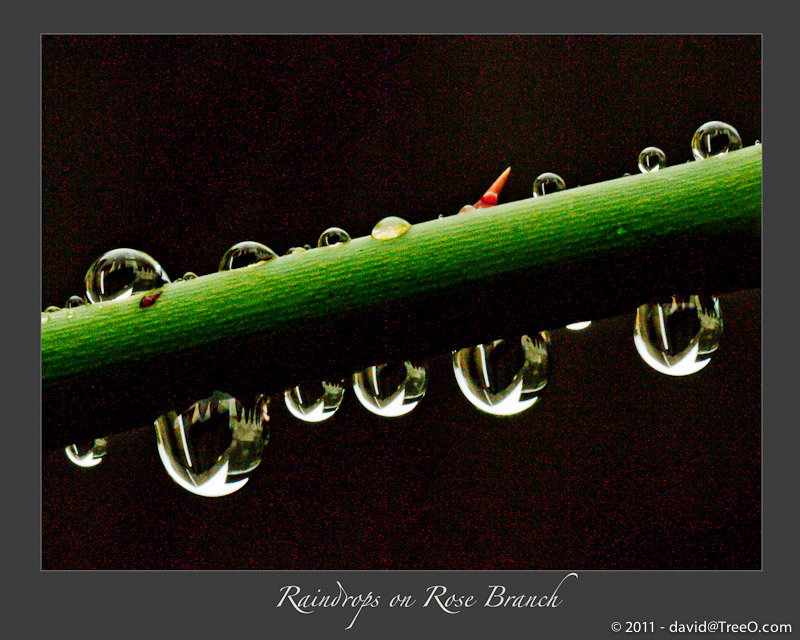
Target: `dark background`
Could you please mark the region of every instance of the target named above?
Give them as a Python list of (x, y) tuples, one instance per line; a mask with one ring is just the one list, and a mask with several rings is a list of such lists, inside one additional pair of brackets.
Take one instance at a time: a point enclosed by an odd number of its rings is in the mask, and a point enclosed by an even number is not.
[[(696, 127), (713, 118), (734, 124), (748, 147), (761, 137), (760, 38), (754, 37), (354, 37), (44, 36), (42, 43), (42, 308), (80, 292), (87, 267), (102, 252), (120, 246), (138, 247), (157, 258), (174, 280), (186, 271), (213, 272), (226, 248), (244, 239), (260, 240), (282, 255), (290, 245), (313, 244), (327, 226), (343, 226), (354, 237), (368, 234), (377, 219), (392, 214), (419, 223), (474, 202), (507, 165), (513, 171), (500, 202), (530, 197), (532, 180), (543, 171), (557, 171), (571, 187), (635, 173), (637, 152), (651, 144), (665, 150), (669, 165), (690, 160), (689, 140)], [(366, 412), (349, 391), (338, 414), (320, 426), (296, 422), (277, 402), (264, 460), (246, 487), (229, 498), (205, 499), (185, 493), (166, 476), (156, 453), (152, 427), (111, 438), (108, 457), (89, 471), (70, 465), (62, 451), (44, 452), (42, 474), (42, 567), (53, 568), (454, 569), (751, 569), (760, 568), (760, 293), (750, 291), (722, 295), (725, 334), (721, 349), (706, 369), (686, 379), (661, 376), (641, 363), (632, 343), (632, 314), (599, 321), (583, 332), (553, 331), (551, 383), (539, 403), (521, 416), (503, 419), (481, 414), (460, 395), (446, 355), (431, 362), (429, 394), (408, 417), (386, 421)]]

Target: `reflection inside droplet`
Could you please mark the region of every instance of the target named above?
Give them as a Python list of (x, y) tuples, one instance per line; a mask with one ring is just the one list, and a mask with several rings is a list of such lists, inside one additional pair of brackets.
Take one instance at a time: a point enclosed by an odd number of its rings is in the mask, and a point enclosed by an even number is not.
[(286, 391), (284, 395), (284, 401), (290, 413), (301, 420), (309, 422), (319, 422), (330, 418), (340, 407), (345, 392), (344, 381), (337, 383), (324, 382), (300, 385)]
[(411, 224), (399, 217), (391, 216), (379, 221), (372, 230), (371, 235), (374, 239), (381, 240), (386, 240), (395, 238), (403, 235), (411, 228)]
[(549, 366), (548, 359), (548, 335), (543, 333), (526, 335), (513, 339), (502, 339), (489, 343), (466, 348), (453, 353), (453, 364), (456, 380), (463, 394), (475, 407), (490, 414), (505, 416), (517, 414), (531, 407), (537, 400), (548, 381)]
[(74, 295), (69, 297), (65, 304), (65, 308), (73, 308), (85, 305), (86, 301), (80, 296)]
[(637, 308), (634, 333), (634, 343), (641, 358), (652, 368), (667, 375), (682, 376), (698, 372), (708, 364), (711, 356), (719, 347), (723, 329), (719, 300), (711, 296), (674, 296), (668, 301), (644, 305)]
[(342, 229), (337, 227), (332, 227), (323, 232), (320, 237), (318, 243), (319, 248), (323, 247), (334, 246), (346, 243), (351, 240), (350, 235)]
[(566, 325), (567, 329), (576, 331), (581, 330), (587, 328), (591, 325), (591, 321), (583, 321), (579, 322), (573, 323)]
[(224, 253), (219, 265), (218, 272), (237, 269), (254, 266), (259, 263), (270, 261), (278, 257), (276, 253), (266, 246), (260, 243), (251, 241), (244, 241), (233, 246)]
[(173, 412), (159, 417), (155, 422), (159, 456), (170, 477), (183, 488), (195, 494), (208, 497), (216, 497), (231, 494), (244, 486), (252, 473), (260, 465), (263, 450), (269, 438), (268, 398), (261, 396), (244, 404), (226, 393), (214, 392), (211, 397), (197, 402), (180, 414)]
[(171, 282), (159, 264), (150, 256), (140, 251), (124, 248), (108, 251), (92, 264), (85, 277), (86, 295), (90, 303), (125, 299), (136, 293), (155, 289)]
[(99, 438), (91, 442), (78, 445), (71, 445), (65, 448), (65, 452), (68, 459), (76, 465), (84, 468), (93, 467), (100, 464), (107, 451), (107, 442), (105, 438)]
[(427, 371), (425, 365), (407, 362), (383, 364), (369, 367), (353, 375), (353, 386), (356, 397), (365, 408), (379, 416), (398, 417), (411, 412), (425, 395), (428, 382)]
[(696, 160), (701, 160), (712, 157), (719, 156), (738, 149), (742, 148), (742, 140), (737, 130), (730, 125), (717, 121), (712, 121), (706, 123), (697, 129), (692, 139), (691, 144), (693, 155)]

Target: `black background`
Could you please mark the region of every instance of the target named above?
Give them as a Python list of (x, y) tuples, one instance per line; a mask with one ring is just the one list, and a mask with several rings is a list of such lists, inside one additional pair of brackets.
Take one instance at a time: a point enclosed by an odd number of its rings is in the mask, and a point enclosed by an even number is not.
[[(747, 146), (760, 137), (760, 40), (757, 36), (671, 37), (371, 37), (45, 36), (42, 51), (42, 306), (59, 305), (81, 289), (86, 267), (107, 249), (130, 245), (156, 257), (174, 280), (186, 271), (212, 272), (226, 248), (246, 238), (263, 242), (280, 254), (336, 224), (361, 237), (384, 215), (400, 215), (413, 223), (452, 213), (477, 199), (506, 165), (513, 169), (501, 202), (530, 197), (534, 176), (555, 170), (573, 187), (636, 172), (636, 154), (648, 144), (663, 148), (671, 165), (691, 159), (689, 140), (698, 125), (716, 118), (736, 126)], [(751, 291), (721, 296), (726, 330), (720, 351), (702, 372), (685, 379), (660, 376), (641, 363), (632, 344), (632, 315), (599, 321), (583, 332), (553, 331), (551, 384), (539, 403), (521, 416), (501, 419), (481, 414), (459, 395), (446, 355), (431, 362), (429, 393), (416, 410), (400, 420), (381, 420), (362, 409), (350, 391), (335, 418), (320, 425), (298, 424), (278, 402), (264, 461), (246, 487), (229, 498), (203, 499), (183, 492), (160, 467), (151, 426), (113, 438), (105, 462), (89, 471), (72, 466), (61, 451), (44, 453), (42, 475), (42, 567), (47, 568), (479, 569), (760, 568), (760, 293)]]

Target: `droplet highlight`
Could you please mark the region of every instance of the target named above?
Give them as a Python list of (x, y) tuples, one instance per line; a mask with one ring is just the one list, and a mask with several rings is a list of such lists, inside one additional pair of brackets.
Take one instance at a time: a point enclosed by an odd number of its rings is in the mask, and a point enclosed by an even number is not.
[(498, 416), (509, 416), (523, 412), (535, 404), (548, 381), (549, 370), (548, 351), (549, 335), (542, 333), (526, 335), (513, 339), (500, 339), (489, 343), (466, 348), (453, 353), (453, 367), (457, 384), (468, 401), (481, 411)]
[(362, 406), (374, 414), (386, 417), (397, 417), (407, 414), (413, 410), (424, 396), (427, 389), (428, 381), (427, 369), (424, 365), (405, 361), (407, 362), (383, 364), (369, 367), (353, 375), (353, 386), (354, 392)]
[(660, 148), (650, 146), (652, 147), (647, 147), (641, 151), (638, 157), (638, 166), (641, 173), (648, 173), (658, 171), (666, 166), (666, 155)]
[(65, 453), (68, 459), (74, 464), (80, 467), (87, 468), (99, 465), (102, 461), (107, 451), (107, 440), (104, 438), (99, 438), (87, 443), (76, 445), (71, 445), (65, 448)]
[(320, 422), (328, 419), (334, 415), (341, 405), (345, 391), (344, 381), (333, 383), (322, 381), (322, 382), (300, 385), (287, 390), (284, 394), (285, 405), (292, 415), (305, 422)]
[(411, 224), (399, 217), (391, 216), (379, 221), (372, 230), (371, 235), (374, 239), (381, 240), (387, 240), (399, 237), (405, 234), (411, 228)]
[(278, 258), (278, 255), (268, 247), (260, 243), (252, 241), (244, 241), (233, 246), (224, 253), (219, 265), (218, 271), (223, 271), (232, 270), (254, 266), (262, 262), (267, 262), (272, 260)]
[(94, 304), (102, 302), (125, 299), (136, 293), (156, 289), (170, 282), (169, 278), (157, 261), (147, 254), (133, 249), (121, 248), (107, 252), (92, 264), (85, 277), (87, 299)]
[(156, 419), (157, 445), (159, 456), (169, 476), (179, 485), (193, 494), (208, 497), (217, 497), (231, 494), (243, 487), (261, 462), (263, 450), (269, 439), (268, 397), (260, 396), (244, 404), (232, 396), (216, 391), (211, 397), (197, 402), (180, 414), (172, 412)]
[(570, 330), (577, 331), (583, 330), (587, 328), (591, 325), (591, 321), (583, 321), (579, 322), (573, 323), (566, 325), (566, 328)]
[(644, 362), (658, 372), (673, 376), (682, 376), (694, 374), (707, 366), (712, 355), (719, 347), (723, 331), (723, 324), (718, 297), (694, 295), (690, 296), (674, 296), (667, 301), (643, 305), (637, 308), (634, 331), (634, 343), (637, 351)]
[(691, 141), (692, 152), (695, 159), (700, 160), (723, 155), (742, 147), (742, 140), (737, 130), (731, 125), (718, 121), (712, 121), (706, 123), (697, 129)]
[(318, 248), (335, 246), (349, 242), (351, 239), (350, 235), (342, 229), (337, 227), (332, 227), (322, 233), (318, 241)]
[(533, 186), (533, 196), (538, 197), (566, 189), (565, 181), (557, 174), (549, 172), (541, 173), (534, 181)]

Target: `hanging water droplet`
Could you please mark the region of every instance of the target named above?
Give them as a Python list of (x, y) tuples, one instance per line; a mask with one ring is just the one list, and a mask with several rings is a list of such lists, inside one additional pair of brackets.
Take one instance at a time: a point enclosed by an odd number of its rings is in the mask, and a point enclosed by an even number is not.
[(261, 461), (263, 450), (269, 438), (268, 397), (260, 396), (245, 404), (225, 393), (214, 392), (211, 397), (197, 402), (179, 415), (174, 412), (161, 416), (156, 420), (157, 442), (159, 456), (169, 476), (184, 489), (201, 496), (216, 497), (231, 494), (244, 486)]
[(712, 121), (706, 123), (697, 129), (691, 141), (692, 152), (696, 160), (701, 160), (712, 157), (719, 156), (738, 149), (742, 148), (742, 140), (737, 130), (730, 125), (717, 121)]
[(299, 419), (308, 422), (320, 422), (329, 418), (337, 411), (341, 404), (345, 393), (344, 381), (336, 383), (322, 382), (300, 385), (286, 391), (284, 395), (285, 403), (290, 413)]
[(643, 173), (655, 172), (665, 167), (666, 163), (666, 155), (660, 148), (650, 146), (641, 151), (638, 157), (638, 164), (639, 170)]
[(398, 417), (411, 412), (425, 395), (428, 382), (427, 371), (425, 365), (407, 362), (383, 364), (369, 367), (353, 375), (353, 386), (356, 397), (365, 408), (379, 416)]
[(143, 252), (126, 248), (120, 248), (108, 252), (96, 260), (89, 269), (85, 277), (86, 295), (90, 303), (125, 299), (136, 293), (155, 289), (171, 282), (157, 261)]
[(65, 448), (65, 452), (68, 459), (76, 465), (84, 468), (93, 467), (100, 464), (107, 451), (107, 442), (105, 438), (100, 438), (92, 441), (92, 442), (79, 445), (71, 445)]
[(709, 363), (711, 355), (718, 349), (722, 335), (723, 325), (718, 298), (710, 296), (673, 296), (669, 301), (642, 305), (637, 309), (634, 333), (634, 343), (641, 358), (652, 368), (662, 373), (674, 376), (683, 376), (698, 372)]
[(65, 308), (73, 308), (87, 304), (85, 300), (82, 296), (72, 295), (74, 296), (69, 297), (65, 304)]
[(533, 196), (536, 197), (543, 196), (548, 194), (566, 189), (565, 181), (555, 173), (546, 172), (541, 174), (534, 180), (533, 187)]
[(453, 364), (456, 380), (463, 394), (475, 407), (490, 414), (504, 416), (517, 414), (531, 407), (537, 400), (542, 389), (547, 385), (549, 372), (548, 353), (548, 334), (543, 333), (526, 335), (513, 339), (502, 339), (489, 343), (466, 348), (453, 353)]
[(350, 235), (342, 229), (337, 227), (332, 227), (323, 232), (320, 237), (317, 245), (319, 248), (333, 246), (346, 243), (351, 240)]
[(581, 330), (587, 328), (591, 325), (591, 321), (583, 321), (579, 322), (573, 323), (566, 325), (567, 329), (576, 331)]
[(218, 271), (234, 270), (247, 267), (251, 267), (261, 262), (267, 262), (277, 258), (279, 256), (269, 248), (261, 243), (250, 241), (245, 241), (237, 244), (227, 250), (223, 256), (218, 267)]
[(411, 228), (411, 224), (399, 217), (391, 216), (379, 221), (372, 230), (371, 235), (374, 239), (381, 240), (386, 240), (396, 238), (403, 235)]

